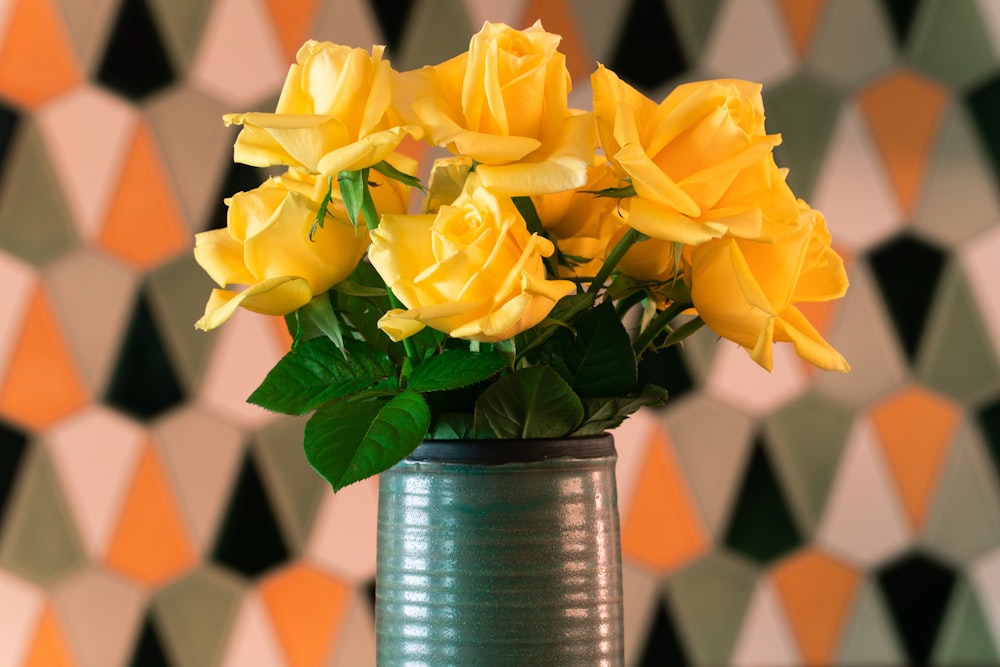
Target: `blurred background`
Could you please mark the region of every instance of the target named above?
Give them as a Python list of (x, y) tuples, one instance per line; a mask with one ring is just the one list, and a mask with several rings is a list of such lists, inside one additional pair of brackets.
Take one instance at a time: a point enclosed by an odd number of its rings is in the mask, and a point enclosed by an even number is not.
[(617, 434), (629, 665), (991, 665), (1000, 662), (1000, 65), (1000, 4), (994, 0), (187, 0), (0, 0), (0, 666), (361, 667), (374, 664), (372, 605), (377, 484), (373, 479), (334, 495), (303, 461), (300, 422), (265, 413), (242, 402), (289, 345), (280, 322), (243, 312), (212, 335), (193, 330), (212, 285), (192, 259), (193, 233), (225, 224), (224, 196), (258, 185), (263, 173), (231, 162), (234, 133), (219, 120), (224, 111), (270, 110), (298, 46), (309, 37), (365, 47), (385, 43), (397, 70), (435, 63), (462, 51), (485, 19), (560, 32), (574, 82), (573, 106), (589, 108), (589, 75), (599, 60), (659, 101), (680, 80), (732, 76), (763, 82), (769, 130), (785, 137), (776, 154), (796, 192), (824, 212), (853, 284), (845, 300), (807, 313), (855, 367), (850, 375), (819, 374), (778, 349), (773, 375), (754, 367), (742, 350), (704, 331), (679, 350), (648, 359), (642, 370), (673, 394), (669, 407), (632, 418)]

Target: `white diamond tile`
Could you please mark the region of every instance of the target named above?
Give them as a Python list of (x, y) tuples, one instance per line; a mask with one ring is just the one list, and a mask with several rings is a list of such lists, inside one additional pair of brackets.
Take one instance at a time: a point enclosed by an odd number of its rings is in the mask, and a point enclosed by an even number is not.
[(29, 648), (29, 643), (33, 636), (33, 632), (44, 603), (44, 593), (32, 585), (8, 572), (0, 569), (0, 666), (14, 667), (21, 665)]
[(802, 665), (802, 659), (797, 649), (784, 612), (776, 591), (770, 577), (760, 577), (750, 601), (729, 664), (733, 667), (777, 667)]
[(981, 314), (990, 336), (994, 348), (1000, 356), (1000, 288), (1000, 226), (996, 226), (965, 243), (959, 250), (959, 255)]
[(795, 57), (785, 25), (776, 4), (770, 0), (730, 0), (719, 10), (702, 59), (702, 66), (715, 76), (740, 78), (767, 84), (779, 81), (792, 73), (796, 64)]
[[(341, 578), (360, 583), (373, 579), (375, 571), (378, 498), (377, 479), (368, 479), (342, 489), (335, 494), (330, 489), (325, 492), (312, 533), (305, 550), (310, 560), (319, 564)], [(350, 549), (343, 548), (345, 535), (350, 535)]]
[(229, 637), (229, 641), (220, 663), (220, 667), (246, 667), (250, 665), (257, 667), (291, 667), (286, 662), (267, 612), (257, 591), (249, 591), (243, 600)]

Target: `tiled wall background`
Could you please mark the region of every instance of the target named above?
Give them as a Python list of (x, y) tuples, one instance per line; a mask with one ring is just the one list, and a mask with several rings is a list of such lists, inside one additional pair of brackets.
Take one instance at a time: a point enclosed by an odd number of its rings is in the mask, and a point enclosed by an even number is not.
[(853, 283), (846, 300), (809, 313), (855, 366), (852, 375), (819, 375), (783, 351), (771, 376), (755, 368), (740, 350), (706, 335), (645, 365), (675, 396), (665, 412), (640, 414), (617, 434), (626, 585), (628, 665), (988, 665), (1000, 662), (1000, 4), (991, 0), (214, 0), (0, 0), (0, 666), (362, 666), (374, 664), (371, 594), (374, 572), (375, 482), (362, 483), (334, 496), (302, 461), (299, 422), (272, 417), (241, 402), (288, 343), (275, 321), (243, 313), (211, 336), (192, 329), (211, 285), (191, 259), (192, 233), (224, 222), (223, 195), (255, 186), (262, 175), (231, 163), (232, 133), (219, 122), (222, 112), (270, 108), (297, 47), (308, 36), (363, 46), (387, 42), (399, 70), (439, 61), (464, 49), (470, 34), (487, 18), (524, 26), (537, 18), (563, 37), (580, 107), (588, 105), (588, 75), (599, 59), (659, 98), (679, 79), (734, 75), (764, 82), (770, 129), (786, 136), (777, 154), (797, 192), (824, 211)]

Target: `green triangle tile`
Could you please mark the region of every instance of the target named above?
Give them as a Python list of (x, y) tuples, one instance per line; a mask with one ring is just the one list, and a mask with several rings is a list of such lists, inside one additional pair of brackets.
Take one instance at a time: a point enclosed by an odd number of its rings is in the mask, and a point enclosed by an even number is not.
[(692, 2), (688, 0), (667, 0), (667, 5), (671, 14), (683, 50), (689, 62), (697, 62), (700, 58), (708, 41), (712, 26), (723, 0), (702, 0), (698, 2)]
[(963, 402), (972, 402), (1000, 390), (1000, 366), (975, 299), (956, 260), (946, 265), (937, 289), (917, 355), (915, 370), (917, 378), (934, 390)]
[(907, 55), (917, 68), (930, 75), (957, 87), (963, 87), (973, 84), (988, 75), (995, 67), (995, 58), (991, 42), (976, 0), (924, 0), (919, 6), (906, 46)]
[(878, 0), (851, 0), (847, 2), (827, 2), (822, 21), (817, 26), (815, 40), (810, 54), (809, 65), (811, 69), (839, 87), (848, 88), (854, 87), (892, 66), (896, 57), (895, 39)]
[[(382, 35), (375, 16), (367, 0), (337, 0), (337, 2), (319, 2), (313, 24), (313, 33), (317, 38), (369, 49), (373, 44), (386, 44), (386, 40)], [(400, 69), (394, 54), (389, 54), (394, 68)]]
[[(573, 17), (593, 59), (599, 62), (607, 62), (612, 54), (627, 14), (628, 3), (593, 2), (589, 0), (569, 0), (568, 4), (574, 8)], [(594, 63), (592, 69), (596, 69), (596, 63)]]
[(1000, 201), (990, 165), (984, 154), (981, 142), (963, 105), (953, 104), (949, 109), (943, 122), (939, 139), (929, 164), (921, 201), (914, 220), (914, 227), (931, 237), (948, 244), (959, 243), (992, 226), (1000, 217)]
[(107, 32), (114, 20), (117, 8), (120, 4), (118, 0), (54, 0), (63, 17), (63, 24), (71, 42), (79, 55), (82, 65), (87, 72), (93, 73), (103, 53)]
[(50, 161), (41, 136), (32, 123), (21, 125), (12, 145), (5, 165), (3, 181), (0, 185), (0, 248), (36, 264), (41, 264), (73, 248), (77, 243), (77, 235), (72, 219), (70, 209), (61, 190), (55, 170)]
[(976, 592), (966, 579), (961, 578), (953, 593), (932, 654), (932, 660), (935, 665), (961, 667), (972, 665), (996, 665), (1000, 660), (1000, 654), (991, 635), (989, 623), (979, 602)]
[(232, 162), (232, 147), (235, 134), (224, 128), (221, 118), (226, 109), (187, 88), (178, 88), (156, 98), (146, 109), (169, 173), (176, 188), (179, 200), (186, 214), (185, 219), (194, 223), (195, 231), (200, 231), (220, 203), (216, 198), (223, 177)]
[(967, 563), (978, 556), (1000, 545), (1000, 490), (997, 479), (991, 474), (989, 456), (977, 429), (969, 423), (963, 423), (957, 435), (941, 477), (921, 540), (927, 549), (959, 565)]
[(727, 664), (742, 624), (743, 616), (752, 595), (758, 572), (757, 568), (735, 555), (718, 551), (679, 572), (667, 582), (668, 596), (684, 646), (688, 649), (691, 662), (697, 664), (720, 665)]
[(720, 346), (719, 336), (707, 328), (704, 327), (684, 340), (680, 347), (685, 362), (697, 385), (703, 383), (711, 370), (716, 355)]
[(753, 423), (749, 418), (716, 402), (700, 396), (693, 396), (668, 408), (666, 421), (669, 434), (685, 472), (685, 477), (708, 528), (713, 535), (719, 536), (723, 530), (749, 455), (753, 434)]
[(464, 4), (461, 0), (418, 0), (410, 11), (401, 40), (400, 53), (393, 60), (394, 67), (399, 70), (409, 69), (438, 63), (468, 50), (470, 36), (480, 28), (471, 26)]
[(21, 464), (19, 476), (12, 495), (0, 538), (0, 566), (24, 578), (40, 584), (46, 584), (86, 564), (86, 556), (60, 489), (57, 476), (42, 448), (35, 446)]
[(300, 552), (309, 537), (322, 495), (328, 485), (307, 463), (302, 446), (304, 419), (284, 418), (272, 423), (256, 435), (252, 446), (263, 477), (270, 493), (273, 505), (292, 553)]
[(851, 426), (852, 418), (851, 412), (819, 394), (807, 394), (773, 414), (764, 423), (767, 443), (777, 472), (782, 482), (792, 512), (808, 536), (814, 531), (822, 514), (833, 477)]
[(840, 106), (840, 96), (836, 91), (810, 75), (801, 75), (764, 90), (764, 101), (767, 112), (767, 127), (769, 132), (782, 134), (783, 142), (773, 151), (779, 166), (789, 168), (788, 182), (798, 197), (810, 200), (816, 179), (832, 135)]
[(622, 576), (624, 615), (629, 620), (624, 629), (625, 664), (638, 664), (638, 658), (644, 650), (648, 632), (658, 605), (664, 595), (662, 580), (657, 574), (647, 568), (633, 565), (627, 561), (622, 565)]
[(181, 72), (186, 71), (191, 62), (200, 43), (203, 27), (214, 3), (198, 0), (148, 0), (151, 13), (158, 26), (161, 37), (177, 70)]
[(157, 268), (147, 275), (147, 288), (151, 306), (155, 311), (158, 330), (170, 352), (175, 372), (183, 385), (190, 391), (196, 390), (206, 371), (212, 347), (213, 337), (194, 328), (193, 324), (202, 314), (206, 302), (214, 284), (195, 261), (193, 255), (185, 254)]
[(888, 615), (884, 600), (873, 585), (866, 580), (857, 593), (857, 597), (849, 616), (845, 623), (834, 664), (845, 665), (901, 665), (906, 663), (896, 632)]
[(243, 585), (236, 576), (208, 566), (171, 584), (157, 593), (152, 602), (153, 615), (160, 635), (177, 667), (195, 667), (218, 664), (223, 652), (243, 594)]

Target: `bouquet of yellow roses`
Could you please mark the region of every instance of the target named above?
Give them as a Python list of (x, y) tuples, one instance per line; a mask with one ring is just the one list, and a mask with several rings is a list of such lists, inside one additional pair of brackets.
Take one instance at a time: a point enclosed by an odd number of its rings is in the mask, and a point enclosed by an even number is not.
[[(734, 79), (682, 84), (657, 104), (599, 65), (592, 75), (593, 111), (568, 108), (570, 77), (556, 36), (537, 23), (524, 31), (486, 22), (466, 52), (433, 67), (395, 72), (379, 46), (371, 51), (309, 40), (298, 52), (273, 113), (228, 114), (225, 123), (242, 125), (234, 149), (236, 161), (260, 167), (287, 167), (253, 191), (236, 193), (228, 201), (228, 227), (197, 234), (195, 258), (221, 288), (215, 289), (197, 326), (208, 331), (224, 323), (238, 307), (286, 318), (294, 345), (248, 400), (268, 409), (297, 416), (313, 412), (305, 427), (304, 444), (309, 461), (336, 489), (379, 472), (406, 457), (424, 438), (530, 438), (593, 435), (616, 426), (640, 407), (661, 405), (667, 398), (663, 387), (638, 384), (637, 361), (645, 352), (676, 344), (703, 325), (746, 349), (753, 360), (770, 371), (773, 342), (790, 342), (800, 357), (823, 369), (847, 371), (848, 365), (794, 305), (839, 298), (848, 286), (842, 261), (832, 248), (824, 217), (794, 196), (772, 154), (781, 136), (766, 133), (760, 85)], [(421, 166), (398, 150), (409, 139), (448, 149), (418, 179)], [(419, 212), (409, 212), (413, 191), (422, 194)]]

